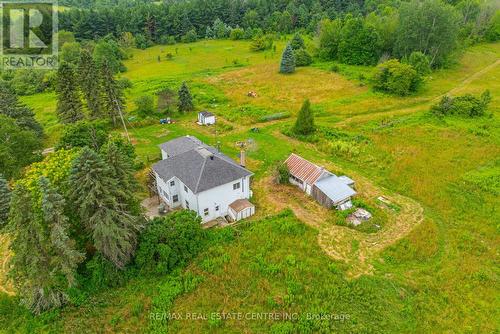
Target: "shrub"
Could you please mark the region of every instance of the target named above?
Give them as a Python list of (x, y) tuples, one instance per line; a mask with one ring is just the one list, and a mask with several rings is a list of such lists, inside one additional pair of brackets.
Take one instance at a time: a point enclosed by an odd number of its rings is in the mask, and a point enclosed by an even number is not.
[(466, 94), (462, 96), (454, 97), (444, 96), (439, 103), (431, 107), (431, 113), (438, 116), (456, 115), (460, 116), (473, 117), (483, 116), (485, 113), (491, 100), (490, 92), (487, 90), (478, 98), (470, 94)]
[(407, 61), (404, 61), (408, 64), (412, 66), (416, 70), (419, 75), (424, 76), (430, 73), (431, 73), (431, 69), (429, 57), (424, 54), (421, 52), (412, 52), (409, 57)]
[(267, 50), (271, 49), (273, 45), (273, 41), (271, 36), (269, 35), (265, 35), (267, 36), (258, 36), (254, 37), (252, 42), (250, 46), (250, 50), (255, 52)]
[(411, 65), (399, 63), (395, 58), (377, 66), (377, 73), (374, 75), (373, 80), (375, 89), (402, 96), (404, 96), (416, 91), (421, 81), (421, 79), (416, 70)]
[(74, 124), (68, 125), (64, 128), (63, 133), (56, 147), (58, 150), (63, 148), (67, 149), (87, 146), (97, 151), (108, 141), (109, 131), (104, 122), (98, 121), (88, 122), (90, 121), (81, 121)]
[(147, 273), (164, 274), (171, 272), (174, 268), (184, 265), (195, 256), (201, 250), (205, 237), (205, 232), (201, 226), (201, 219), (192, 211), (183, 210), (171, 214), (165, 217), (156, 218), (151, 221), (142, 235), (140, 240), (136, 258), (136, 264), (140, 270)]
[(195, 29), (189, 30), (186, 34), (181, 37), (181, 41), (184, 43), (190, 43), (195, 42), (198, 40), (198, 36)]
[(294, 51), (296, 64), (297, 67), (306, 66), (310, 66), (308, 65), (312, 64), (313, 60), (310, 54), (304, 49), (299, 49)]
[(152, 96), (148, 95), (143, 95), (145, 96), (141, 96), (135, 100), (135, 103), (137, 107), (136, 111), (137, 111), (138, 115), (142, 117), (146, 117), (151, 115), (155, 112), (154, 105), (154, 100)]
[(288, 167), (284, 162), (279, 162), (276, 166), (276, 175), (275, 180), (277, 184), (289, 184), (290, 174)]
[(245, 35), (245, 31), (241, 28), (236, 28), (231, 30), (230, 37), (231, 40), (239, 40), (243, 39)]

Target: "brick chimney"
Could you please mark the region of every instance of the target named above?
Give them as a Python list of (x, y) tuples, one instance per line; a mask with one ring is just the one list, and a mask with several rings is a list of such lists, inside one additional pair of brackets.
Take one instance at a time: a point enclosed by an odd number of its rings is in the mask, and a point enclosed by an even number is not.
[(241, 150), (240, 153), (240, 166), (245, 168), (246, 166), (246, 154), (245, 150)]

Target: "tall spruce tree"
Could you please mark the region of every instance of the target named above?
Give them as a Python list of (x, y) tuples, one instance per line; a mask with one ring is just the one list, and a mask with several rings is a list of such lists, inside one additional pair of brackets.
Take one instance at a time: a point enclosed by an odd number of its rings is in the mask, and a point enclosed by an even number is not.
[(0, 228), (6, 225), (8, 221), (9, 212), (11, 195), (6, 179), (0, 173)]
[(102, 110), (102, 96), (100, 90), (101, 81), (100, 78), (100, 73), (94, 60), (91, 53), (87, 50), (82, 50), (80, 57), (78, 72), (81, 89), (86, 102), (86, 105), (90, 113), (90, 118), (95, 119), (102, 118), (103, 115)]
[(118, 184), (123, 193), (124, 197), (120, 199), (120, 203), (127, 203), (127, 210), (134, 214), (138, 215), (140, 212), (140, 205), (135, 196), (134, 193), (139, 187), (138, 183), (134, 176), (133, 162), (119, 147), (114, 141), (109, 141), (107, 145), (103, 146), (102, 150), (102, 155), (110, 170), (110, 174), (112, 177)]
[(178, 95), (178, 110), (181, 112), (186, 112), (194, 110), (194, 107), (191, 94), (187, 85), (186, 82), (183, 82), (179, 90)]
[(25, 130), (30, 130), (34, 132), (39, 137), (43, 135), (43, 129), (41, 125), (35, 119), (33, 111), (25, 105), (19, 102), (18, 98), (15, 94), (8, 86), (6, 83), (0, 80), (0, 113), (13, 119), (17, 125), (21, 128)]
[(84, 148), (79, 157), (74, 161), (70, 180), (70, 197), (76, 208), (81, 221), (90, 233), (95, 248), (107, 259), (114, 263), (115, 267), (122, 268), (130, 261), (134, 253), (137, 241), (137, 235), (141, 227), (140, 217), (133, 215), (127, 208), (127, 204), (120, 201), (128, 196), (113, 177), (113, 173), (100, 156), (89, 148)]
[(67, 63), (61, 64), (57, 73), (57, 80), (56, 91), (58, 100), (56, 112), (61, 123), (74, 123), (84, 118), (84, 115), (82, 111), (82, 104), (79, 93), (79, 86), (73, 68)]
[(116, 126), (119, 118), (123, 115), (124, 105), (123, 89), (119, 86), (114, 76), (112, 69), (107, 61), (103, 61), (101, 68), (101, 72), (103, 95), (103, 103), (104, 109), (108, 116), (113, 122), (114, 126)]
[(290, 44), (288, 44), (283, 53), (280, 66), (280, 73), (285, 74), (290, 74), (295, 72), (295, 68), (296, 66), (295, 62), (295, 58), (293, 50)]
[(13, 280), (24, 305), (34, 313), (39, 314), (50, 309), (59, 307), (68, 302), (67, 289), (75, 285), (77, 265), (84, 259), (84, 255), (75, 249), (75, 243), (69, 238), (68, 227), (68, 220), (64, 213), (65, 202), (61, 195), (52, 189), (47, 179), (41, 177), (37, 191), (42, 201), (35, 200), (31, 192), (23, 184), (18, 184), (13, 192), (9, 227), (12, 237), (10, 248), (14, 253), (10, 261), (11, 269), (9, 275)]
[(299, 113), (295, 124), (293, 130), (294, 133), (300, 135), (308, 135), (313, 133), (316, 129), (314, 122), (314, 116), (312, 111), (310, 107), (310, 100), (305, 100)]

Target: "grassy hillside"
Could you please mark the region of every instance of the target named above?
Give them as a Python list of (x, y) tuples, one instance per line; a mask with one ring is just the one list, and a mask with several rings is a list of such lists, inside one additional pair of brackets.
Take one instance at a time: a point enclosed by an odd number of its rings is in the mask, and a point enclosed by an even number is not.
[[(25, 315), (18, 320), (0, 317), (0, 323), (25, 331), (35, 328), (71, 332), (96, 332), (88, 328), (99, 328), (106, 332), (134, 332), (147, 329), (158, 332), (267, 332), (430, 332), (489, 333), (498, 331), (499, 308), (498, 295), (499, 271), (498, 267), (500, 170), (500, 63), (500, 43), (479, 45), (466, 51), (454, 67), (434, 72), (419, 94), (402, 99), (372, 91), (366, 81), (374, 68), (341, 65), (339, 73), (330, 72), (332, 63), (318, 63), (309, 68), (300, 68), (294, 76), (277, 75), (280, 52), (251, 53), (246, 42), (204, 41), (192, 44), (153, 48), (134, 52), (134, 57), (125, 63), (129, 70), (124, 75), (135, 84), (127, 94), (129, 110), (134, 110), (134, 98), (166, 88), (176, 89), (186, 79), (193, 92), (198, 109), (207, 108), (222, 118), (218, 137), (226, 154), (237, 157), (236, 141), (250, 139), (249, 166), (255, 172), (254, 189), (258, 213), (254, 220), (236, 229), (234, 240), (215, 245), (196, 260), (185, 272), (162, 278), (135, 278), (122, 288), (96, 294), (80, 308), (71, 307), (39, 319)], [(382, 251), (370, 251), (367, 234), (350, 232), (341, 240), (325, 232), (348, 228), (334, 225), (332, 215), (317, 211), (314, 204), (290, 191), (283, 206), (293, 207), (298, 217), (317, 217), (321, 224), (280, 212), (280, 207), (268, 199), (271, 191), (266, 183), (272, 165), (294, 151), (337, 172), (353, 176), (358, 181), (362, 200), (376, 206), (374, 193), (405, 197), (423, 209), (424, 219), (415, 224), (411, 232)], [(158, 158), (157, 144), (179, 135), (192, 134), (213, 145), (216, 140), (213, 128), (199, 127), (194, 123), (196, 115), (175, 116), (175, 125), (131, 124), (131, 134), (140, 158), (148, 165)], [(438, 119), (428, 114), (428, 108), (444, 94), (480, 93), (486, 89), (492, 92), (491, 116), (472, 120), (453, 117)], [(193, 312), (206, 315), (222, 312), (284, 312), (301, 314), (294, 321), (242, 320), (209, 318), (196, 321), (175, 320), (169, 321), (149, 320), (151, 312)], [(317, 122), (321, 129), (319, 143), (308, 143), (286, 137), (281, 132), (291, 125), (304, 98), (311, 98)], [(48, 130), (47, 147), (54, 143), (61, 131), (54, 115), (55, 100), (51, 93), (26, 98)], [(349, 314), (349, 320), (328, 322), (303, 320), (307, 313)], [(366, 253), (366, 275), (353, 275), (351, 265)], [(288, 112), (292, 118), (261, 123), (262, 116)], [(347, 245), (349, 261), (335, 260), (334, 253)], [(0, 304), (0, 311), (15, 307), (11, 298), (4, 298)], [(382, 229), (381, 234), (393, 226), (388, 212)], [(247, 91), (256, 91), (257, 98), (248, 98)], [(250, 132), (251, 127), (260, 127), (260, 133)], [(166, 53), (173, 54), (173, 60), (166, 60)]]

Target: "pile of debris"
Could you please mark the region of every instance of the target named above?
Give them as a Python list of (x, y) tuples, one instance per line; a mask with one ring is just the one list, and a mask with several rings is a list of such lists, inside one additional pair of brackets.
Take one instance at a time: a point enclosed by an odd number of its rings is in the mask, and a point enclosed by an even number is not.
[(347, 217), (347, 221), (353, 225), (356, 226), (360, 225), (363, 221), (367, 221), (372, 218), (372, 214), (366, 210), (362, 208), (358, 208), (358, 209)]

